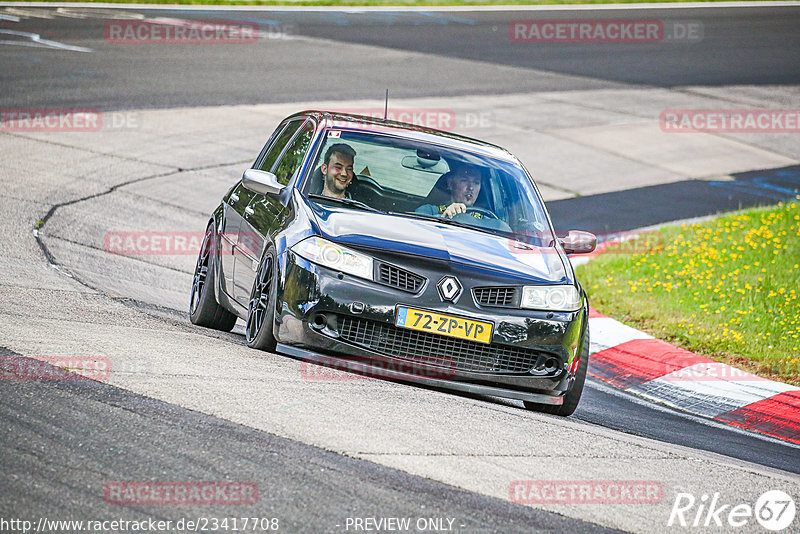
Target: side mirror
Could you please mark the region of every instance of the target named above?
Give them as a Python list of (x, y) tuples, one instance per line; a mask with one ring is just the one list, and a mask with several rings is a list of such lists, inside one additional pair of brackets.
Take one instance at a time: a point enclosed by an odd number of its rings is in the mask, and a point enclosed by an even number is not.
[(255, 169), (248, 169), (243, 173), (242, 183), (246, 188), (257, 193), (264, 194), (277, 194), (285, 187), (278, 182), (276, 175), (272, 173)]
[(593, 252), (597, 245), (597, 237), (593, 234), (585, 231), (569, 230), (567, 237), (559, 238), (559, 242), (567, 254), (584, 254)]

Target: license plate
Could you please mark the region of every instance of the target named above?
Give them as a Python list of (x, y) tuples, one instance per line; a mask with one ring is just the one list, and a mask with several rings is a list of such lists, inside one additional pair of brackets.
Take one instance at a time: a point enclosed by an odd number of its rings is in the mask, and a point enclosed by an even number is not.
[(484, 343), (490, 343), (492, 334), (493, 324), (489, 322), (480, 321), (442, 314), (435, 312), (402, 306), (398, 305), (395, 326), (452, 337)]

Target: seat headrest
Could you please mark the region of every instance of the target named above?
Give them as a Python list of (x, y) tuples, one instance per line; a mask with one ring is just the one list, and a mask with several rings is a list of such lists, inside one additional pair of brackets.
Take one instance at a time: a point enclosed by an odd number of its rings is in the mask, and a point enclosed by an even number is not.
[(324, 178), (320, 167), (317, 167), (312, 173), (310, 180), (310, 185), (308, 189), (309, 194), (314, 194), (321, 195), (323, 191), (324, 185)]

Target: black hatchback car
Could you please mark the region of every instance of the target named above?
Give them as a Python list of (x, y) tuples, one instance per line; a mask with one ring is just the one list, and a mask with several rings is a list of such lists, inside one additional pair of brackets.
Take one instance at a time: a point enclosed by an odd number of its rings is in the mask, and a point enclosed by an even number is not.
[(230, 332), (237, 318), (245, 319), (247, 345), (370, 375), (522, 400), (527, 408), (568, 416), (576, 409), (583, 388), (589, 356), (588, 301), (566, 254), (592, 252), (597, 240), (592, 234), (574, 231), (557, 238), (533, 179), (515, 157), (499, 147), (453, 134), (375, 118), (307, 110), (289, 117), (279, 125), (252, 166), (224, 197), (210, 219), (197, 264), (191, 293), (190, 316), (194, 324)]

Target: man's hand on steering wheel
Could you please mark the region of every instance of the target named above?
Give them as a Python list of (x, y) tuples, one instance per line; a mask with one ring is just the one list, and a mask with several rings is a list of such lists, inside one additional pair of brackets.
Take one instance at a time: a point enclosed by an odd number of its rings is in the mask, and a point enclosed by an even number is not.
[(460, 213), (466, 213), (467, 209), (466, 205), (462, 203), (455, 202), (448, 206), (442, 214), (445, 217), (452, 219), (456, 215)]
[(457, 214), (474, 212), (482, 214), (485, 217), (494, 219), (498, 219), (498, 216), (488, 209), (472, 206), (467, 207), (465, 204), (455, 202), (446, 208), (442, 215), (452, 219)]

